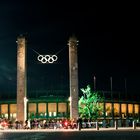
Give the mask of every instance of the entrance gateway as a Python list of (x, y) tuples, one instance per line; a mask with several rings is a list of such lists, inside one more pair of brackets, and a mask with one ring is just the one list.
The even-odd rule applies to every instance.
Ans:
[[(26, 83), (27, 78), (26, 71), (27, 71), (26, 54), (27, 47), (26, 44), (26, 40), (24, 36), (19, 36), (17, 39), (17, 77), (17, 120), (23, 122), (27, 119), (27, 81)], [(76, 37), (72, 36), (73, 37), (70, 37), (68, 41), (69, 51), (69, 71), (70, 89), (70, 119), (77, 119), (79, 115), (78, 112), (78, 94), (79, 96), (78, 89), (78, 66), (77, 47), (77, 41)]]

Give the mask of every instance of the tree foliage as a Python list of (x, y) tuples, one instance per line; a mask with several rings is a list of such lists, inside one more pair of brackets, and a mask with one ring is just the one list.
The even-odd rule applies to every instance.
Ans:
[(90, 85), (87, 85), (87, 88), (84, 89), (83, 87), (81, 90), (83, 94), (79, 100), (78, 104), (79, 108), (79, 114), (81, 118), (83, 118), (95, 120), (103, 113), (103, 97), (102, 97), (97, 93), (99, 92), (95, 92), (91, 91), (91, 89)]

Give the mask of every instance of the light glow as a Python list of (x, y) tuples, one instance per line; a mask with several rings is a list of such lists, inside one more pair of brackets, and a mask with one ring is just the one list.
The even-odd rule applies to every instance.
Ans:
[(57, 61), (58, 57), (55, 55), (40, 55), (37, 57), (38, 61), (39, 61), (44, 64), (45, 63), (55, 63), (53, 62)]

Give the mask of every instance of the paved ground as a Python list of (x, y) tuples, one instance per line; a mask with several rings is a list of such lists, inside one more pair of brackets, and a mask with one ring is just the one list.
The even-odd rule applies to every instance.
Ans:
[(111, 129), (94, 130), (96, 129), (87, 130), (85, 129), (80, 131), (76, 130), (0, 130), (0, 140), (140, 140), (140, 129), (135, 130), (131, 129), (121, 129), (117, 130)]

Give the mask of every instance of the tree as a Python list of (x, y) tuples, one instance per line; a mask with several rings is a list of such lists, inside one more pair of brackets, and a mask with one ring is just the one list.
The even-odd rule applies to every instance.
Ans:
[(90, 85), (87, 85), (87, 88), (84, 89), (83, 87), (81, 90), (83, 94), (79, 100), (78, 104), (79, 110), (79, 114), (81, 118), (83, 118), (95, 120), (103, 113), (103, 97), (102, 97), (97, 93), (99, 92), (95, 92), (91, 91), (91, 89)]

